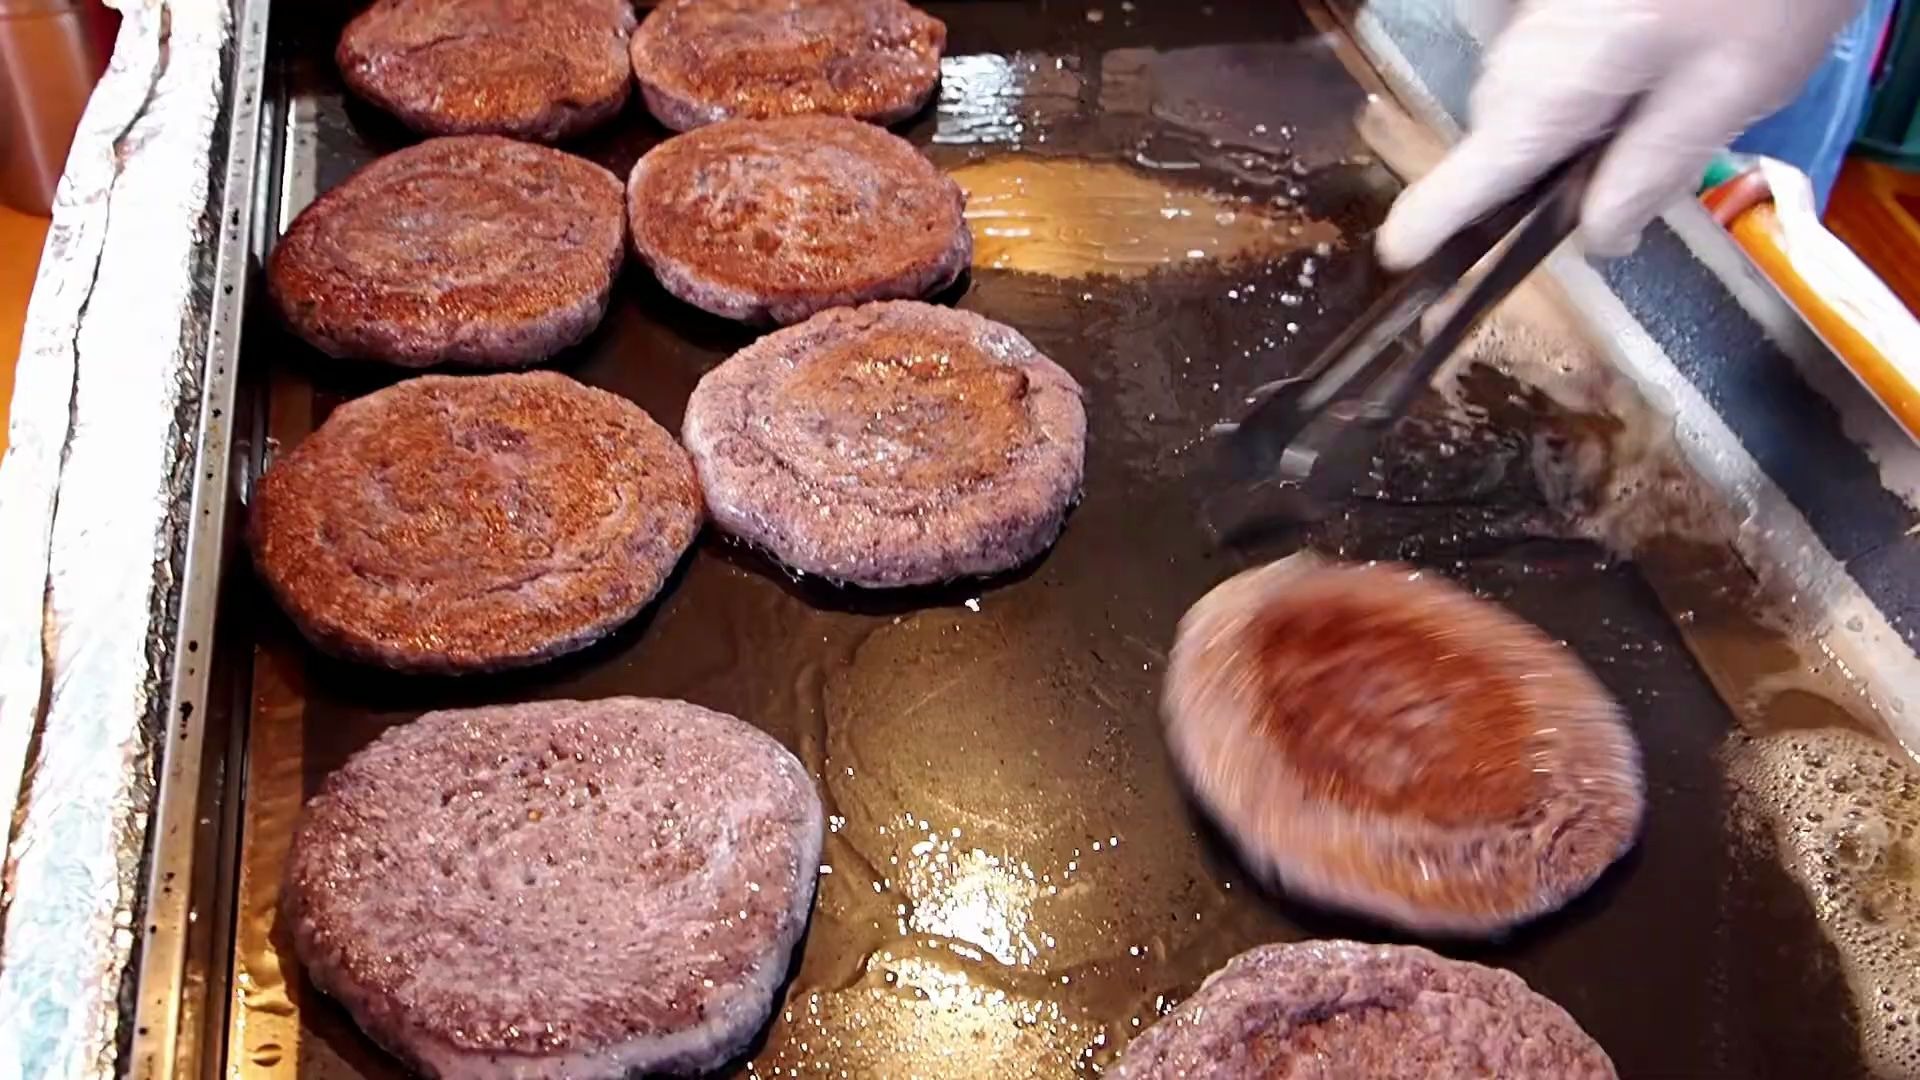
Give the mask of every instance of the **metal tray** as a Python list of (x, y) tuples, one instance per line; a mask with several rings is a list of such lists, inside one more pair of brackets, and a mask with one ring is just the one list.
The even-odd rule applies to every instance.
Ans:
[[(1291, 4), (1147, 0), (1037, 5), (977, 1), (927, 4), (952, 30), (940, 104), (902, 131), (972, 190), (977, 267), (948, 300), (1018, 327), (1087, 386), (1091, 430), (1086, 495), (1053, 553), (1007, 579), (895, 594), (846, 591), (794, 579), (708, 530), (654, 609), (588, 652), (514, 676), (454, 680), (397, 676), (316, 656), (253, 586), (240, 558), (226, 571), (199, 741), (196, 816), (156, 840), (155, 885), (190, 911), (176, 968), (141, 975), (131, 1061), (143, 1076), (386, 1077), (401, 1070), (302, 978), (275, 910), (281, 860), (298, 807), (328, 772), (385, 728), (436, 707), (633, 693), (684, 698), (739, 715), (781, 738), (816, 772), (832, 816), (813, 921), (772, 1025), (727, 1075), (1054, 1076), (1099, 1069), (1228, 958), (1258, 943), (1326, 935), (1383, 940), (1381, 929), (1301, 907), (1255, 887), (1183, 792), (1162, 747), (1156, 703), (1169, 640), (1183, 610), (1221, 578), (1288, 550), (1220, 551), (1195, 517), (1209, 472), (1199, 437), (1250, 388), (1301, 364), (1378, 290), (1360, 250), (1396, 185), (1357, 145), (1351, 117), (1375, 86), (1326, 21)], [(1637, 850), (1570, 909), (1493, 944), (1441, 944), (1445, 952), (1514, 969), (1573, 1013), (1629, 1077), (1862, 1075), (1848, 992), (1807, 900), (1765, 849), (1736, 834), (1720, 754), (1736, 723), (1646, 580), (1558, 519), (1529, 468), (1526, 449), (1541, 429), (1596, 421), (1554, 410), (1489, 369), (1465, 380), (1481, 422), (1457, 432), (1436, 396), (1387, 449), (1375, 486), (1303, 543), (1346, 558), (1400, 558), (1438, 569), (1566, 639), (1627, 705), (1647, 756), (1648, 829)], [(256, 254), (308, 200), (409, 136), (342, 92), (328, 57), (343, 14), (335, 5), (283, 5), (271, 15), (256, 185), (262, 196)], [(679, 304), (630, 267), (602, 329), (554, 366), (633, 399), (674, 430), (692, 385), (751, 335)], [(237, 500), (274, 448), (295, 445), (336, 404), (395, 377), (323, 362), (253, 302), (244, 328), (232, 486)], [(638, 108), (574, 149), (622, 173), (664, 132)]]

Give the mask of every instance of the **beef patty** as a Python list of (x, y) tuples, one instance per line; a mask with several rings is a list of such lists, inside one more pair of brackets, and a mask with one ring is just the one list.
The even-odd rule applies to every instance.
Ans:
[(642, 23), (631, 39), (631, 64), (649, 110), (666, 126), (682, 131), (726, 119), (826, 113), (886, 124), (912, 117), (926, 105), (939, 81), (939, 59), (946, 41), (946, 25), (900, 0), (663, 0)]
[(1348, 1077), (1376, 1080), (1610, 1080), (1618, 1074), (1605, 1053), (1564, 1010), (1509, 972), (1444, 958), (1424, 949), (1337, 941), (1312, 941), (1257, 947), (1232, 959), (1177, 1009), (1136, 1039), (1108, 1075), (1116, 1080), (1301, 1080)]
[(489, 135), (431, 140), (376, 160), (315, 201), (295, 219), (272, 253), (268, 268), (268, 289), (293, 330), (328, 355), (422, 367), (446, 362), (497, 367), (535, 363), (584, 338), (602, 319), (624, 252), (625, 224), (618, 177), (593, 163), (553, 150)]
[(494, 134), (551, 142), (583, 132), (617, 115), (629, 95), (628, 37), (636, 23), (630, 0), (377, 0), (348, 24), (337, 45), (336, 61), (350, 89), (425, 134)]
[(643, 156), (628, 184), (628, 207), (635, 249), (670, 293), (716, 315), (753, 322), (795, 323), (827, 308), (875, 300), (922, 297), (954, 282), (971, 261), (972, 241), (964, 216), (965, 196), (956, 182), (944, 175), (905, 141), (868, 124), (835, 116), (726, 121), (671, 139)]
[(808, 915), (820, 864), (824, 814), (814, 783), (803, 764), (773, 738), (733, 717), (679, 701), (618, 698), (587, 702), (563, 701), (435, 712), (390, 730), (328, 777), (295, 829), (281, 902), (301, 962), (315, 985), (342, 1002), (369, 1036), (429, 1076), (606, 1078), (707, 1071), (740, 1053), (766, 1019)]
[(463, 672), (519, 667), (582, 647), (630, 619), (651, 601), (699, 530), (702, 502), (691, 462), (680, 446), (636, 405), (558, 374), (541, 372), (492, 376), (415, 378), (346, 404), (262, 476), (252, 500), (250, 527), (255, 563), (274, 594), (306, 636), (328, 651), (401, 670)]
[(751, 344), (704, 377), (688, 401), (683, 432), (715, 519), (731, 534), (762, 546), (795, 570), (870, 588), (924, 584), (1009, 570), (1044, 552), (1057, 535), (1082, 482), (1086, 422), (1079, 384), (1013, 329), (972, 314), (909, 300), (828, 311)]
[(1420, 931), (1493, 933), (1556, 908), (1583, 891), (1634, 843), (1645, 804), (1638, 747), (1616, 703), (1567, 650), (1507, 612), (1432, 577), (1393, 566), (1345, 567), (1298, 556), (1234, 577), (1207, 596), (1183, 618), (1171, 658), (1163, 707), (1173, 756), (1200, 798), (1255, 868), (1305, 898)]

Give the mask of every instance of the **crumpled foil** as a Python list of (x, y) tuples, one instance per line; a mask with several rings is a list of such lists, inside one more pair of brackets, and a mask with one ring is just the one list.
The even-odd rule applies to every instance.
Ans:
[(120, 984), (130, 956), (153, 778), (152, 733), (165, 696), (174, 554), (185, 536), (180, 508), (205, 336), (206, 289), (215, 237), (208, 215), (213, 150), (224, 98), (223, 54), (232, 16), (224, 0), (117, 0), (123, 19), (112, 63), (87, 106), (60, 188), (22, 343), (7, 455), (0, 472), (0, 723), (0, 802), (10, 826), (0, 926), (0, 1078), (110, 1077), (117, 1066)]

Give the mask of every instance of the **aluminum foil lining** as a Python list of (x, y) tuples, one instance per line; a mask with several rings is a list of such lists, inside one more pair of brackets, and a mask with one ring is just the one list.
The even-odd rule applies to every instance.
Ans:
[(0, 783), (11, 822), (0, 930), (0, 1077), (109, 1077), (116, 1069), (120, 984), (135, 938), (133, 923), (152, 786), (152, 733), (164, 700), (174, 556), (183, 535), (184, 464), (199, 392), (211, 247), (207, 213), (212, 156), (224, 98), (223, 56), (231, 13), (222, 0), (118, 0), (123, 21), (112, 63), (88, 104), (61, 183), (23, 340), (7, 457), (0, 469), (0, 566)]

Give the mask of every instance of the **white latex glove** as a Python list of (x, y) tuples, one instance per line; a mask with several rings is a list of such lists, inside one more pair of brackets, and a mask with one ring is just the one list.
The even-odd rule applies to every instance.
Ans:
[(1515, 195), (1582, 146), (1618, 127), (1590, 186), (1579, 233), (1589, 254), (1606, 257), (1630, 253), (1641, 231), (1672, 199), (1689, 192), (1713, 157), (1746, 127), (1789, 103), (1822, 61), (1837, 33), (1857, 11), (1858, 0), (1519, 0), (1461, 0), (1470, 25), (1480, 29), (1505, 22), (1486, 55), (1483, 74), (1471, 97), (1471, 132), (1433, 171), (1402, 194), (1376, 237), (1382, 263), (1399, 269), (1417, 264), (1454, 233)]

